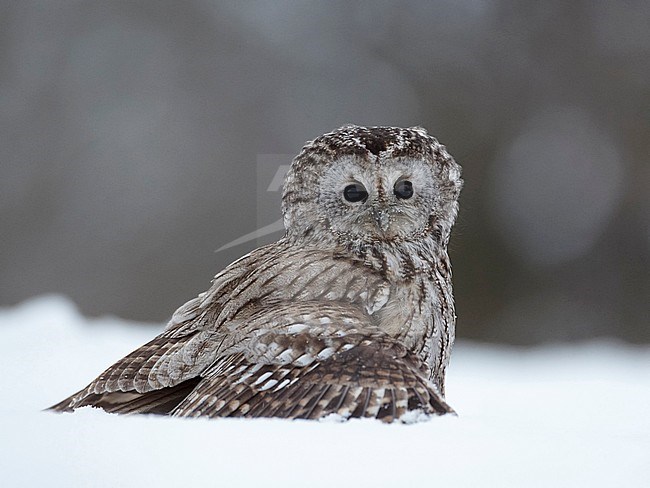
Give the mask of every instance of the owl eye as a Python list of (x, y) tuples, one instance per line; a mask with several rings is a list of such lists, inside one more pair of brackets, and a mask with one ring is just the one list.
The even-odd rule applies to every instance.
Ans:
[(354, 183), (356, 184), (351, 184), (345, 187), (343, 193), (345, 200), (352, 203), (361, 202), (365, 202), (368, 197), (368, 193), (364, 187), (364, 186), (359, 183)]
[(395, 183), (394, 189), (394, 193), (398, 199), (410, 199), (413, 195), (413, 187), (411, 182), (407, 180), (402, 180)]

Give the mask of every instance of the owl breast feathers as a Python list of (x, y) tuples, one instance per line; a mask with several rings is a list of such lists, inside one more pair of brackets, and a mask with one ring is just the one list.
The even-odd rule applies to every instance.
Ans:
[(363, 127), (348, 125), (309, 142), (294, 160), (285, 180), (282, 208), (286, 233), (278, 242), (254, 250), (219, 273), (208, 290), (179, 308), (161, 334), (114, 364), (82, 390), (50, 408), (65, 412), (87, 405), (118, 413), (147, 413), (189, 417), (268, 417), (317, 419), (336, 414), (339, 418), (371, 417), (387, 421), (405, 421), (453, 412), (444, 399), (444, 380), (455, 332), (455, 316), (447, 245), (458, 208), (458, 198), (462, 184), (459, 166), (440, 144), (422, 128)]

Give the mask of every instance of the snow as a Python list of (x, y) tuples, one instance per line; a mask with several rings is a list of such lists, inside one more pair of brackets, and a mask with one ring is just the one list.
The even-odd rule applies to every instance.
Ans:
[(114, 318), (86, 319), (64, 297), (39, 297), (12, 308), (0, 309), (0, 484), (5, 487), (40, 486), (216, 486), (313, 487), (350, 486), (545, 487), (650, 486), (650, 348), (604, 342), (525, 349), (460, 342), (454, 351), (448, 378), (447, 399), (460, 416), (447, 416), (411, 425), (386, 425), (370, 420), (339, 422), (334, 418), (324, 422), (224, 419), (210, 421), (144, 416), (114, 416), (87, 407), (73, 414), (56, 415), (41, 410), (81, 388), (114, 361), (154, 336), (163, 326), (139, 325)]

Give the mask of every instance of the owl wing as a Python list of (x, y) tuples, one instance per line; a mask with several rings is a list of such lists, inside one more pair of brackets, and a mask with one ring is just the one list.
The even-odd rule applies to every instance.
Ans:
[(158, 336), (111, 366), (85, 388), (50, 408), (59, 411), (69, 411), (85, 405), (99, 406), (109, 411), (120, 412), (160, 412), (181, 399), (200, 381), (201, 375), (219, 359), (220, 351), (233, 347), (249, 333), (252, 322), (248, 318), (251, 314), (277, 303), (298, 303), (314, 300), (347, 304), (370, 314), (381, 308), (388, 298), (389, 288), (382, 278), (363, 265), (319, 250), (295, 249), (281, 241), (275, 244), (258, 249), (230, 265), (214, 279), (212, 287), (177, 310), (165, 330)]
[(172, 410), (172, 415), (186, 417), (268, 417), (318, 419), (334, 414), (344, 418), (365, 417), (378, 418), (386, 422), (417, 419), (421, 415), (437, 415), (454, 412), (445, 402), (434, 384), (427, 379), (427, 367), (418, 357), (392, 338), (373, 327), (368, 314), (348, 305), (319, 302), (305, 302), (298, 305), (283, 303), (259, 311), (250, 316), (247, 326), (250, 331), (240, 342), (223, 351), (218, 361), (202, 374), (202, 379), (191, 393)]

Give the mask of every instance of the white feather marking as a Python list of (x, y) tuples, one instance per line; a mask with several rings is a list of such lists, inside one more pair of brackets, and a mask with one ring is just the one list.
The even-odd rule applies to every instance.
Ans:
[(287, 364), (293, 361), (293, 350), (294, 349), (290, 348), (284, 351), (275, 358), (282, 364)]
[(395, 403), (395, 407), (398, 408), (407, 408), (408, 404), (408, 400), (406, 399), (400, 399), (402, 400), (397, 400)]
[(258, 364), (254, 364), (250, 371), (250, 372), (254, 374), (255, 373), (259, 371), (264, 365), (265, 364), (259, 363)]
[(308, 328), (309, 327), (305, 324), (294, 324), (292, 325), (287, 327), (287, 332), (290, 334), (296, 334), (301, 332)]
[[(236, 385), (242, 383), (250, 378), (261, 369), (265, 365), (261, 364), (255, 364), (251, 366), (249, 371), (235, 381), (234, 381), (233, 385)], [(239, 372), (243, 372), (245, 370), (250, 367), (247, 365), (244, 365)], [(236, 373), (234, 373), (230, 376), (236, 376)]]
[(279, 391), (280, 390), (290, 384), (292, 382), (288, 379), (284, 379), (278, 384), (274, 391), (275, 392)]
[(260, 376), (258, 378), (253, 384), (253, 385), (257, 385), (263, 382), (273, 375), (273, 373), (271, 372), (267, 372), (265, 373), (264, 373)]
[(238, 379), (232, 384), (235, 385), (236, 385), (244, 382), (253, 376), (253, 372), (249, 372), (247, 373)]
[(332, 347), (328, 347), (319, 352), (318, 356), (317, 354), (317, 359), (322, 360), (326, 359), (332, 356), (336, 351), (336, 349)]
[(276, 385), (278, 382), (278, 381), (274, 379), (271, 379), (265, 383), (260, 389), (259, 387), (259, 391), (264, 391), (269, 389)]
[(351, 413), (351, 411), (349, 407), (341, 407), (336, 413), (342, 417), (346, 419), (350, 417)]
[(318, 367), (320, 363), (319, 362), (315, 362), (310, 366), (309, 366), (305, 372), (306, 373), (308, 373), (312, 371)]
[(244, 371), (248, 368), (248, 365), (243, 365), (239, 367), (236, 370), (229, 374), (229, 376), (238, 376)]
[(294, 360), (294, 364), (298, 366), (306, 366), (310, 364), (314, 361), (314, 357), (310, 354), (306, 353)]

